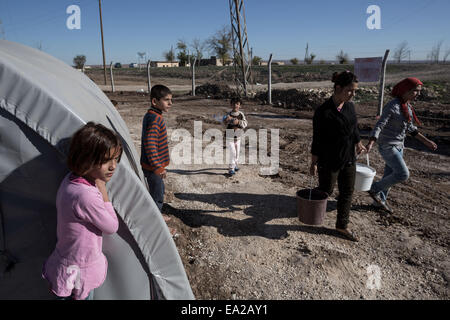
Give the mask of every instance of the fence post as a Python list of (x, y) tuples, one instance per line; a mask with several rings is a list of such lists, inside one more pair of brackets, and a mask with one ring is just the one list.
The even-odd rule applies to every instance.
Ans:
[(272, 85), (271, 73), (272, 71), (271, 67), (272, 63), (272, 54), (270, 54), (270, 57), (268, 63), (268, 102), (271, 106), (272, 102), (272, 96), (271, 92), (272, 88), (271, 89)]
[(385, 55), (383, 59), (382, 66), (382, 70), (380, 80), (379, 94), (378, 109), (377, 117), (381, 116), (383, 106), (384, 96), (385, 77), (387, 61), (390, 51), (391, 50), (386, 50)]
[(151, 63), (150, 58), (147, 63), (147, 77), (148, 91), (149, 95), (151, 91), (151, 82), (150, 69), (150, 65)]
[(115, 92), (114, 80), (113, 75), (113, 63), (111, 60), (110, 67), (110, 74), (111, 82), (112, 92)]
[(191, 66), (192, 70), (191, 68), (192, 74), (192, 96), (195, 96), (195, 87), (196, 89), (195, 80), (195, 66), (197, 59), (198, 58), (195, 58), (193, 64)]

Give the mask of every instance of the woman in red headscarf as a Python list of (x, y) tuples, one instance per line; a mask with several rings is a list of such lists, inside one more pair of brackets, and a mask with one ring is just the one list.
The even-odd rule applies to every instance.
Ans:
[(396, 184), (405, 181), (409, 178), (409, 171), (403, 158), (404, 140), (407, 134), (409, 134), (417, 139), (430, 149), (434, 151), (438, 148), (435, 143), (419, 133), (416, 125), (421, 125), (410, 103), (418, 97), (422, 88), (423, 84), (418, 78), (407, 78), (398, 83), (393, 89), (392, 94), (394, 99), (384, 106), (382, 114), (373, 131), (371, 132), (369, 142), (366, 148), (369, 153), (376, 141), (379, 147), (379, 151), (385, 162), (384, 174), (381, 180), (372, 184), (369, 194), (374, 199), (374, 205), (382, 208), (392, 214), (393, 210), (388, 206), (387, 201), (388, 194), (391, 187)]

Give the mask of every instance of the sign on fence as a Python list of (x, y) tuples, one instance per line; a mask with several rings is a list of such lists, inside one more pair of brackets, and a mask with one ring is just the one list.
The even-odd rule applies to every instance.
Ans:
[(380, 75), (382, 67), (383, 57), (374, 57), (372, 58), (355, 58), (355, 64), (354, 68), (355, 70), (355, 74), (360, 82), (378, 82), (380, 79)]

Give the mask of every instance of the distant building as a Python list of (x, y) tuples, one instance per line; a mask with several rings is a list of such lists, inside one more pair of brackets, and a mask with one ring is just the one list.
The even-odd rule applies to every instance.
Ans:
[[(216, 56), (212, 56), (208, 59), (201, 59), (200, 62), (200, 66), (206, 66), (210, 65), (217, 66), (223, 66), (222, 60), (217, 58)], [(228, 65), (226, 66), (232, 65), (232, 60), (230, 59), (225, 62), (225, 65)]]
[(223, 65), (221, 61), (214, 56), (212, 56), (208, 59), (201, 59), (200, 62), (200, 66), (214, 65), (215, 66), (221, 66)]
[(151, 67), (179, 67), (179, 62), (177, 61), (172, 62), (166, 61), (151, 61)]

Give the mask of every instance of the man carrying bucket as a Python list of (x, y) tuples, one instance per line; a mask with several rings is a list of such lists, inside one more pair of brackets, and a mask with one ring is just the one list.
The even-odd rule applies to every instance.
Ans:
[(311, 150), (312, 156), (310, 171), (311, 175), (319, 174), (319, 190), (331, 195), (337, 180), (339, 192), (337, 204), (337, 213), (336, 230), (345, 238), (352, 241), (359, 241), (354, 233), (348, 229), (349, 217), (355, 182), (356, 168), (356, 161), (355, 148), (357, 154), (367, 151), (361, 142), (357, 125), (357, 119), (354, 105), (351, 101), (358, 86), (357, 77), (349, 71), (335, 73), (332, 80), (335, 84), (333, 96), (316, 110), (313, 119), (313, 138)]

